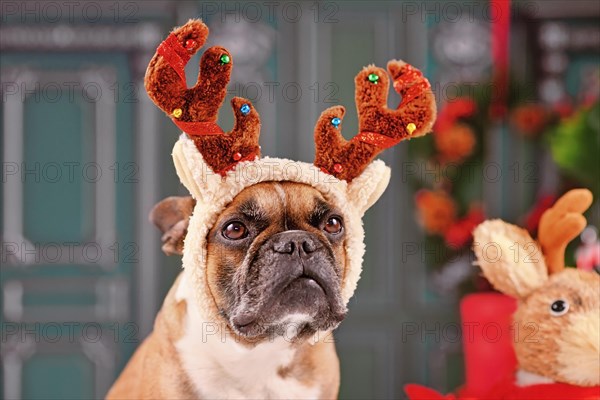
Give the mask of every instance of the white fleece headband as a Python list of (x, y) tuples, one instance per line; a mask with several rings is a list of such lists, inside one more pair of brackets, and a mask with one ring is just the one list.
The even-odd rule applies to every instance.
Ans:
[(329, 201), (344, 211), (346, 235), (345, 247), (347, 268), (342, 287), (342, 298), (346, 304), (353, 294), (360, 276), (365, 248), (362, 218), (366, 210), (377, 201), (388, 185), (390, 178), (390, 169), (380, 160), (373, 161), (357, 178), (348, 183), (323, 172), (312, 164), (285, 159), (265, 157), (252, 161), (241, 162), (224, 176), (214, 173), (206, 164), (192, 141), (183, 133), (173, 149), (173, 158), (179, 178), (196, 200), (196, 205), (190, 221), (183, 251), (183, 266), (187, 281), (193, 284), (201, 312), (205, 315), (214, 315), (215, 309), (214, 301), (209, 294), (206, 271), (207, 243), (207, 236), (219, 216), (236, 195), (246, 188), (260, 182), (277, 181), (288, 181), (306, 184), (315, 188)]

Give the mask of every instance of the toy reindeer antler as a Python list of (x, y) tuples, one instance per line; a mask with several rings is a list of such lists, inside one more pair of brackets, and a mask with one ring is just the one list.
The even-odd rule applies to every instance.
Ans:
[(251, 160), (259, 156), (260, 150), (258, 143), (260, 128), (259, 115), (248, 100), (238, 97), (231, 99), (236, 121), (232, 132), (224, 133), (216, 123), (219, 109), (226, 97), (226, 87), (229, 81), (232, 68), (231, 56), (226, 49), (217, 46), (207, 49), (201, 58), (199, 75), (196, 85), (191, 88), (187, 88), (184, 68), (189, 60), (204, 44), (208, 35), (208, 27), (199, 20), (190, 20), (185, 25), (174, 30), (158, 48), (148, 67), (145, 78), (145, 86), (149, 95), (156, 105), (168, 114), (176, 125), (192, 139), (208, 165), (216, 172), (222, 175), (241, 161)]
[(567, 244), (577, 236), (586, 227), (586, 220), (582, 213), (589, 208), (592, 203), (593, 199), (592, 193), (586, 189), (575, 189), (568, 192), (558, 199), (554, 205), (549, 209), (545, 211), (540, 220), (538, 232), (538, 240), (542, 248), (549, 274), (557, 273), (564, 269), (564, 255)]
[(355, 79), (355, 100), (359, 118), (359, 133), (348, 142), (341, 134), (341, 121), (346, 109), (341, 106), (331, 107), (322, 113), (315, 127), (316, 157), (314, 164), (326, 172), (349, 182), (360, 174), (377, 154), (403, 140), (424, 135), (430, 131), (435, 120), (436, 112), (435, 100), (428, 81), (419, 70), (402, 61), (391, 60), (387, 67), (394, 83), (394, 88), (403, 98), (397, 110), (389, 109), (387, 104), (389, 85), (389, 78), (383, 69), (372, 65), (364, 68)]

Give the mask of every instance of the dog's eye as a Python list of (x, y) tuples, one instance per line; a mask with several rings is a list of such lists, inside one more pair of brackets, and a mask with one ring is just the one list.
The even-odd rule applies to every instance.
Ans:
[(551, 315), (556, 316), (560, 316), (566, 314), (569, 309), (569, 304), (567, 301), (563, 300), (557, 300), (552, 303), (550, 307), (551, 311)]
[(341, 232), (342, 228), (342, 223), (339, 217), (330, 217), (327, 221), (324, 227), (324, 229), (327, 233), (332, 234), (337, 234)]
[(222, 232), (223, 236), (228, 239), (233, 240), (237, 240), (242, 239), (246, 237), (248, 233), (248, 231), (244, 224), (240, 222), (235, 221), (230, 223), (226, 225)]

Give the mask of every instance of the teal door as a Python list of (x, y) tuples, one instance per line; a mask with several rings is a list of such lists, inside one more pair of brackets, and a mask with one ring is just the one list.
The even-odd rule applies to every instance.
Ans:
[[(156, 113), (142, 89), (143, 68), (154, 50), (153, 40), (160, 31), (156, 25), (145, 23), (112, 25), (39, 25), (3, 24), (1, 65), (2, 105), (0, 113), (2, 182), (0, 197), (1, 248), (0, 307), (1, 358), (0, 391), (5, 399), (81, 399), (102, 398), (144, 335), (148, 334), (157, 305), (155, 266), (158, 262), (158, 241), (145, 216), (157, 198), (155, 181)], [(149, 135), (140, 141), (142, 130)], [(150, 46), (142, 38), (150, 39)]]

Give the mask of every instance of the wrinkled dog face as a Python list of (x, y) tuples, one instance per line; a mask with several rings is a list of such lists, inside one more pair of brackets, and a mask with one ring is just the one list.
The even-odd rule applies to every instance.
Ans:
[(317, 190), (307, 185), (288, 182), (268, 182), (251, 186), (240, 193), (219, 217), (208, 236), (208, 251), (207, 270), (209, 287), (221, 314), (227, 319), (234, 332), (247, 338), (265, 338), (272, 335), (283, 335), (301, 338), (336, 326), (345, 317), (346, 309), (341, 297), (341, 284), (345, 269), (345, 254), (344, 249), (345, 234), (343, 213), (327, 202)]

